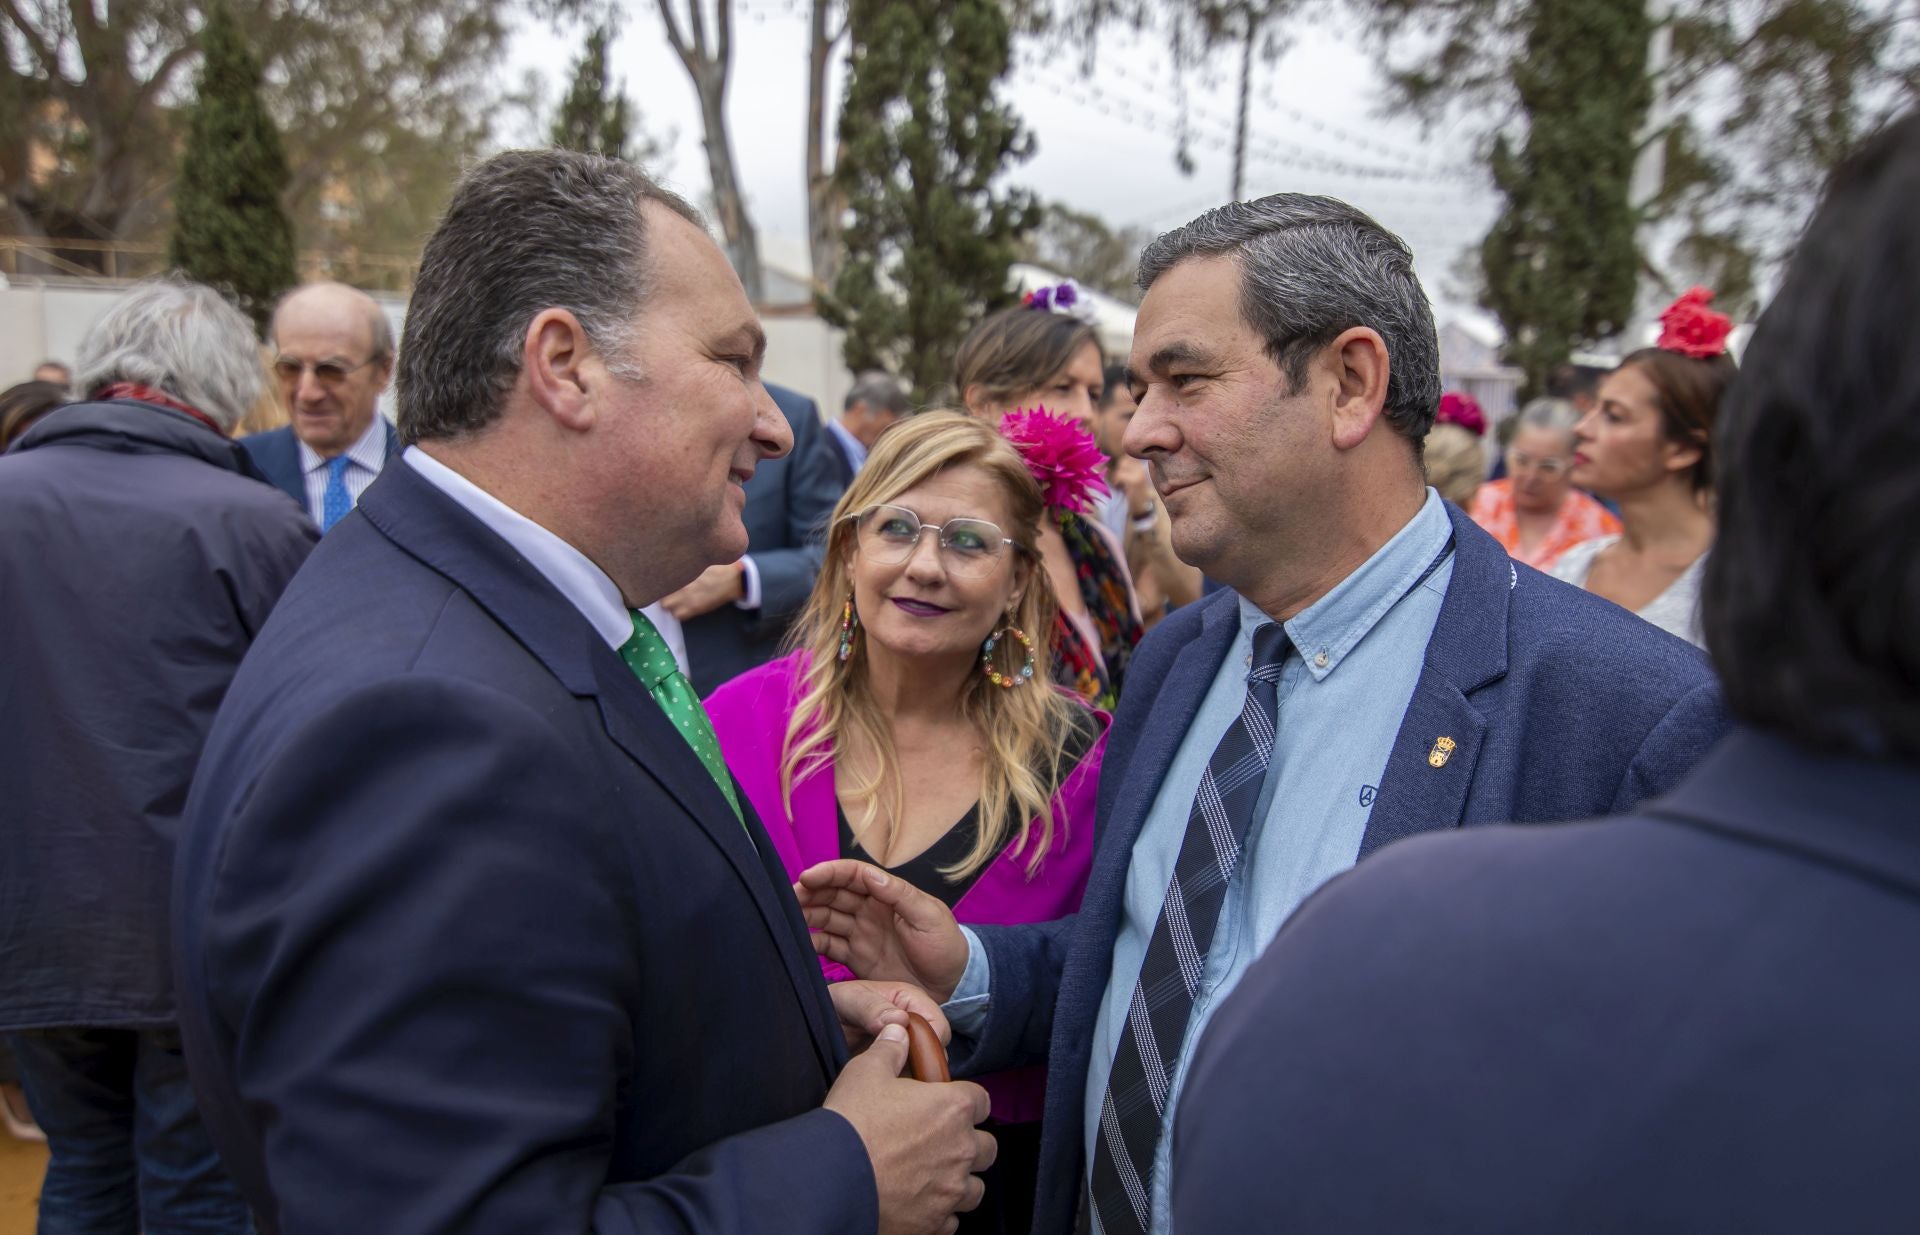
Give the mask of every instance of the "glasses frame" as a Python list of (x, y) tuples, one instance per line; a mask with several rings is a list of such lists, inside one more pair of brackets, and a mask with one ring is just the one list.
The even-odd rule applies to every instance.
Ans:
[[(852, 522), (856, 548), (862, 548), (859, 538), (859, 520), (882, 508), (904, 514), (913, 518), (917, 526), (912, 546), (905, 551), (897, 561), (874, 560), (881, 565), (902, 565), (911, 560), (917, 551), (924, 533), (930, 530), (936, 532), (936, 547), (943, 555), (943, 562), (950, 560), (944, 556), (949, 551), (944, 541), (944, 531), (950, 525), (962, 522), (984, 525), (999, 533), (998, 544), (1011, 547), (1016, 553), (1032, 555), (1032, 551), (1017, 540), (1004, 535), (1004, 529), (990, 520), (969, 516), (959, 516), (940, 524), (928, 524), (910, 509), (885, 502), (876, 502), (860, 510), (841, 516), (839, 522)], [(978, 575), (969, 575), (963, 571), (952, 572), (967, 578), (985, 577), (1000, 555), (997, 551), (988, 557), (989, 568)]]
[[(1505, 457), (1509, 472), (1519, 472), (1523, 465), (1546, 476), (1555, 478), (1567, 476), (1571, 472), (1572, 463), (1571, 458), (1561, 457), (1540, 458), (1517, 451), (1512, 445), (1505, 448)], [(1552, 467), (1544, 466), (1550, 462)]]
[[(283, 383), (296, 385), (308, 372), (312, 372), (314, 379), (322, 385), (330, 388), (338, 385), (357, 372), (384, 359), (376, 353), (360, 363), (346, 367), (335, 377), (324, 376), (320, 371), (321, 366), (339, 367), (336, 361), (329, 360), (310, 362), (283, 355), (276, 356), (270, 365), (277, 380)], [(298, 367), (292, 374), (282, 371), (282, 365)]]

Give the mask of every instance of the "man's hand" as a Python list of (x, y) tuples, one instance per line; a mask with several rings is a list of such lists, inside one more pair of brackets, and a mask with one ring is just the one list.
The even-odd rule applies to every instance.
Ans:
[(823, 1104), (847, 1119), (862, 1139), (871, 1161), (878, 1189), (880, 1235), (951, 1235), (958, 1227), (957, 1214), (977, 1207), (985, 1188), (975, 1174), (990, 1166), (997, 1152), (992, 1136), (975, 1128), (990, 1112), (986, 1091), (969, 1082), (926, 1083), (900, 1077), (908, 1056), (906, 1030), (896, 1024), (883, 1027), (872, 1046), (846, 1065)]
[(861, 978), (915, 984), (941, 1003), (950, 998), (966, 967), (970, 949), (945, 903), (870, 864), (844, 859), (817, 865), (803, 872), (794, 887), (817, 952), (849, 968)]
[(669, 614), (682, 622), (698, 617), (741, 599), (745, 593), (745, 569), (740, 560), (732, 563), (710, 566), (685, 587), (666, 596), (660, 603)]
[(919, 987), (905, 983), (858, 980), (831, 983), (829, 990), (849, 1049), (857, 1053), (869, 1046), (887, 1024), (906, 1026), (908, 1011), (915, 1012), (929, 1021), (943, 1043), (951, 1041), (950, 1027), (937, 1002)]

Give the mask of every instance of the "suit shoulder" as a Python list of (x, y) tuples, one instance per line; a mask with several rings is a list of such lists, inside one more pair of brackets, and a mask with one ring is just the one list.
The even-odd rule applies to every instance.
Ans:
[(270, 453), (287, 448), (293, 441), (293, 432), (290, 426), (281, 427), (245, 435), (238, 439), (240, 445), (256, 456), (264, 452)]
[(1551, 661), (1560, 671), (1594, 680), (1598, 684), (1609, 680), (1668, 684), (1676, 697), (1713, 680), (1713, 670), (1703, 651), (1610, 601), (1524, 565), (1515, 562), (1509, 630), (1513, 660)]

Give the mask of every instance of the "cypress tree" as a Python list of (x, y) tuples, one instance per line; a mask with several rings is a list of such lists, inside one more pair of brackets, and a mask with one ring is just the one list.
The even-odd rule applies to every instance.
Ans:
[(203, 62), (175, 199), (175, 215), (168, 260), (180, 273), (227, 293), (264, 330), (276, 298), (295, 282), (293, 232), (280, 198), (289, 178), (278, 132), (259, 95), (260, 70), (228, 8), (212, 6), (200, 38)]
[(622, 89), (609, 92), (608, 44), (610, 40), (610, 29), (605, 23), (589, 32), (582, 58), (576, 65), (571, 87), (555, 119), (550, 143), (558, 148), (622, 159), (629, 159), (629, 137), (632, 127), (632, 108)]
[(1010, 68), (1011, 31), (997, 0), (957, 0), (932, 6), (915, 0), (851, 0), (849, 25), (855, 36), (839, 130), (844, 149), (835, 173), (847, 196), (846, 260), (820, 307), (823, 318), (847, 331), (843, 357), (851, 370), (885, 367), (901, 375), (924, 400), (949, 378), (956, 347), (979, 314), (1009, 301), (1008, 272), (1026, 232), (1038, 223), (1041, 212), (1031, 193), (994, 187), (1005, 168), (1031, 156), (1033, 143), (1010, 108), (995, 98), (995, 86)]
[(1490, 170), (1506, 206), (1480, 249), (1488, 304), (1508, 332), (1508, 360), (1526, 372), (1528, 392), (1538, 393), (1551, 369), (1566, 361), (1575, 347), (1611, 338), (1629, 323), (1641, 262), (1635, 234), (1638, 218), (1629, 194), (1637, 146), (1650, 101), (1646, 62), (1651, 27), (1644, 0), (1532, 0), (1527, 16), (1526, 52), (1512, 62), (1513, 83), (1530, 128), (1517, 150), (1502, 137), (1494, 143)]

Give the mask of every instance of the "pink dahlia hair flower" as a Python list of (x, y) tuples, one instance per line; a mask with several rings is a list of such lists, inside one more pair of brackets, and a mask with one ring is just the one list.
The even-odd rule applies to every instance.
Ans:
[(1088, 509), (1094, 497), (1109, 492), (1102, 476), (1105, 460), (1088, 428), (1075, 421), (1039, 406), (1031, 410), (1017, 409), (1002, 416), (999, 428), (1003, 436), (1018, 449), (1043, 492), (1044, 504), (1049, 508), (1080, 512)]
[(1441, 396), (1436, 417), (1436, 424), (1453, 424), (1465, 429), (1477, 437), (1484, 436), (1487, 426), (1487, 419), (1478, 401), (1472, 395), (1456, 392), (1448, 392)]

